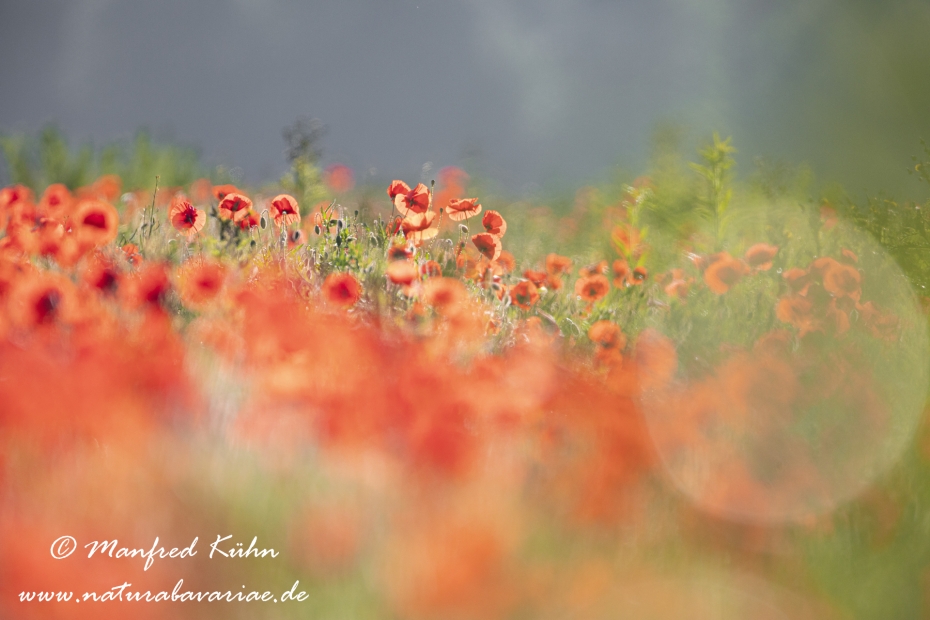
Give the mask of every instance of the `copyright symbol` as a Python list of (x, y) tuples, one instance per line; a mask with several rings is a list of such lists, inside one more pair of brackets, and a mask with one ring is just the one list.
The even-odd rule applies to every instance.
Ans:
[(53, 558), (58, 559), (64, 559), (71, 555), (77, 547), (77, 541), (71, 536), (61, 536), (52, 543), (50, 551)]

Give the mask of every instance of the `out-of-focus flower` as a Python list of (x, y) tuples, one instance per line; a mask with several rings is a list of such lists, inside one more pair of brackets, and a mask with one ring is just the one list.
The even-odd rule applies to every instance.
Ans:
[(359, 301), (362, 292), (361, 285), (353, 275), (349, 273), (335, 273), (328, 275), (323, 284), (322, 289), (324, 297), (329, 303), (346, 308), (353, 306)]

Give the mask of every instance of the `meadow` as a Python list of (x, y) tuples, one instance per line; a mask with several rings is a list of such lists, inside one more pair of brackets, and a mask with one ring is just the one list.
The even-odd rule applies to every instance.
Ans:
[[(248, 188), (224, 169), (208, 170), (186, 150), (152, 144), (143, 134), (130, 149), (72, 150), (50, 129), (37, 138), (9, 137), (2, 142), (12, 184), (0, 190), (0, 614), (12, 618), (930, 618), (930, 429), (927, 425), (930, 200), (850, 195), (835, 186), (817, 186), (803, 168), (760, 164), (755, 174), (737, 179), (734, 143), (715, 135), (695, 154), (660, 149), (643, 175), (581, 188), (569, 195), (514, 200), (458, 167), (441, 168), (433, 179), (399, 179), (374, 187), (357, 185), (347, 165), (322, 166), (308, 141), (295, 141), (289, 173), (276, 182)], [(23, 592), (105, 592), (130, 581), (132, 591), (170, 592), (180, 578), (191, 591), (304, 591), (304, 601), (228, 602), (28, 601)], [(199, 539), (200, 553), (190, 558), (85, 557), (84, 542), (117, 539), (120, 547), (148, 549), (156, 536), (167, 550)], [(210, 542), (225, 535), (234, 544), (276, 549), (277, 557), (208, 557)], [(58, 561), (47, 550), (63, 534), (76, 538), (79, 551)], [(930, 186), (930, 149), (913, 160), (911, 172)]]

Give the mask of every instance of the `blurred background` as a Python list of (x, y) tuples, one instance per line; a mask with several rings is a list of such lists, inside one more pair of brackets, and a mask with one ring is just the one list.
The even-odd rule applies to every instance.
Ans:
[(288, 2), (277, 0), (119, 2), (115, 0), (3, 0), (0, 4), (0, 134), (33, 133), (54, 122), (74, 146), (130, 140), (143, 127), (157, 140), (194, 147), (207, 163), (227, 165), (248, 183), (275, 178), (288, 168), (281, 131), (302, 117), (322, 120), (324, 163), (339, 161), (354, 167), (358, 181), (398, 178), (418, 180), (447, 165), (460, 165), (517, 192), (600, 180), (617, 166), (636, 172), (645, 168), (657, 140), (675, 140), (687, 157), (715, 130), (735, 138), (742, 176), (752, 171), (754, 157), (808, 164), (819, 180), (837, 181), (854, 190), (917, 185), (907, 173), (921, 137), (930, 139), (930, 3), (925, 0), (790, 0), (776, 3), (759, 0), (525, 0)]

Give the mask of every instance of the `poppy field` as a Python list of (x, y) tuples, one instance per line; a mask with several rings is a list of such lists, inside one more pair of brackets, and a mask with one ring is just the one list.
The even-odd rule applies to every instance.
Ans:
[[(511, 201), (457, 167), (441, 168), (435, 178), (356, 185), (352, 169), (294, 157), (291, 174), (259, 188), (204, 176), (174, 185), (117, 174), (9, 186), (0, 190), (0, 614), (10, 618), (930, 618), (930, 434), (925, 417), (928, 380), (928, 202), (851, 198), (836, 191), (815, 195), (798, 185), (734, 179), (735, 150), (717, 135), (691, 162), (660, 161), (642, 176), (579, 190), (561, 203)], [(131, 599), (126, 592), (172, 592), (183, 578), (182, 592), (303, 592), (291, 600)], [(115, 539), (124, 552), (88, 554), (85, 543)], [(73, 536), (77, 551), (57, 560), (55, 542)], [(168, 555), (196, 540), (198, 554)], [(255, 546), (275, 554), (236, 556)]]

